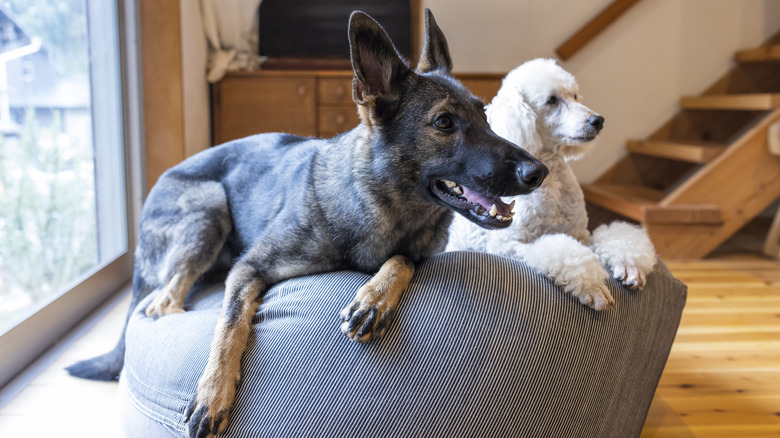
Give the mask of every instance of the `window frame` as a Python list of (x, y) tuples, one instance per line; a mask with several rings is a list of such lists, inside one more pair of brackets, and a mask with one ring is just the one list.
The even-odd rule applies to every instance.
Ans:
[[(86, 275), (75, 285), (0, 337), (0, 355), (4, 364), (0, 369), (0, 388), (4, 387), (40, 356), (100, 305), (127, 288), (132, 275), (133, 263), (132, 253), (137, 239), (138, 220), (143, 199), (144, 162), (143, 151), (143, 113), (141, 79), (138, 10), (138, 4), (132, 0), (114, 0), (117, 30), (119, 83), (121, 118), (121, 137), (123, 141), (125, 204), (126, 218), (114, 216), (114, 220), (124, 220), (126, 224), (126, 249)], [(105, 0), (87, 0), (87, 14), (90, 15), (90, 6)], [(102, 158), (96, 156), (96, 174)], [(89, 30), (93, 29), (94, 23), (89, 23)], [(96, 192), (97, 203), (101, 195)], [(95, 135), (94, 142), (101, 140)], [(91, 36), (89, 42), (94, 43)]]

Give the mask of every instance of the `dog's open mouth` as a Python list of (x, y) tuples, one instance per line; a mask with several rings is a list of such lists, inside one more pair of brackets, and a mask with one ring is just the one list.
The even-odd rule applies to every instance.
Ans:
[(512, 210), (515, 203), (507, 204), (498, 197), (493, 197), (479, 193), (467, 187), (448, 180), (432, 180), (431, 185), (431, 190), (436, 196), (455, 210), (482, 226), (492, 228), (504, 228), (511, 224), (514, 213)]

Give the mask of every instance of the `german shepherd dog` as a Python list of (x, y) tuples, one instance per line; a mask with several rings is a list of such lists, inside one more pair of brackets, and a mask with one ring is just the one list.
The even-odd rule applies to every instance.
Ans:
[[(363, 342), (384, 334), (402, 293), (408, 287), (416, 262), (444, 248), (453, 210), (487, 228), (505, 228), (512, 222), (512, 210), (499, 197), (528, 193), (543, 181), (548, 170), (527, 152), (493, 133), (487, 123), (483, 103), (451, 76), (452, 64), (444, 35), (426, 9), (426, 36), (416, 71), (410, 69), (379, 24), (363, 12), (354, 12), (349, 19), (349, 38), (353, 71), (353, 95), (362, 121), (357, 128), (331, 139), (313, 139), (284, 134), (262, 134), (220, 145), (191, 157), (164, 173), (150, 193), (143, 208), (135, 262), (132, 308), (153, 290), (159, 293), (144, 311), (152, 318), (185, 311), (183, 305), (190, 287), (204, 274), (227, 268), (226, 291), (208, 362), (186, 414), (190, 437), (204, 437), (224, 431), (240, 377), (240, 361), (247, 342), (251, 320), (267, 287), (291, 277), (348, 269), (376, 273), (341, 312), (341, 330), (352, 340)], [(69, 373), (83, 378), (116, 380), (123, 364), (124, 334), (116, 348), (108, 354), (70, 366)]]

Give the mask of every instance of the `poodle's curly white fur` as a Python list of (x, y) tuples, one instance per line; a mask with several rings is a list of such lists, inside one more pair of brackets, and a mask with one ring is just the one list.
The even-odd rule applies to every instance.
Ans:
[(505, 77), (498, 93), (486, 109), (489, 124), (496, 133), (524, 148), (548, 167), (549, 174), (541, 186), (529, 194), (509, 198), (516, 202), (513, 222), (508, 228), (501, 230), (485, 230), (457, 214), (452, 226), (446, 250), (468, 250), (488, 252), (522, 260), (552, 280), (583, 303), (598, 310), (614, 307), (614, 300), (605, 284), (609, 274), (604, 266), (626, 287), (638, 289), (644, 288), (646, 275), (651, 271), (656, 261), (655, 250), (645, 230), (637, 226), (623, 222), (599, 226), (591, 236), (587, 228), (588, 220), (583, 192), (567, 162), (580, 158), (590, 150), (603, 125), (604, 119), (581, 103), (578, 86), (573, 76), (550, 59), (534, 59), (516, 68)]

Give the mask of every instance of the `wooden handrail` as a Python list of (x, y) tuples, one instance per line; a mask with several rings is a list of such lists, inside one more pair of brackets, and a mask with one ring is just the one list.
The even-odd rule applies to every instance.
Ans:
[(572, 56), (613, 22), (639, 0), (615, 0), (601, 12), (564, 43), (555, 50), (561, 59), (565, 60)]

